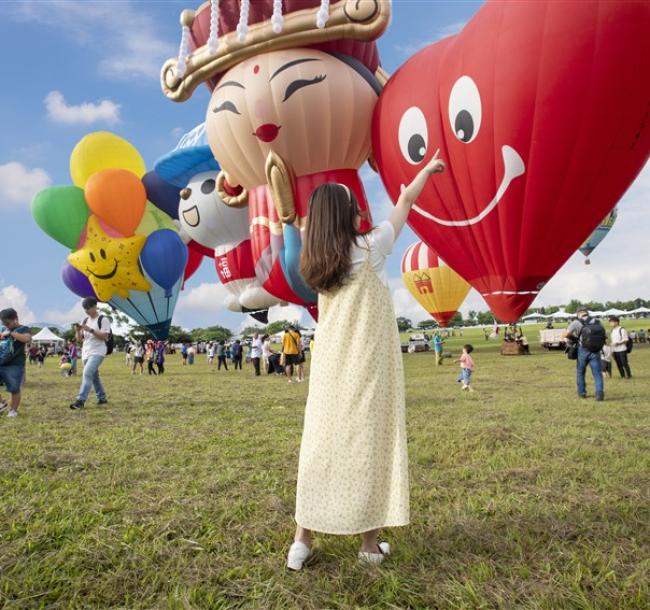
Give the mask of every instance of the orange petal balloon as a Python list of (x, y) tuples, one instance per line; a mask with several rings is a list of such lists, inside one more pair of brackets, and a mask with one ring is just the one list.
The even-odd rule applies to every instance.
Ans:
[(100, 219), (123, 235), (131, 237), (138, 226), (143, 216), (146, 204), (146, 190), (139, 177), (127, 170), (121, 169), (106, 169), (92, 175), (88, 180), (85, 187), (85, 197), (89, 207)]

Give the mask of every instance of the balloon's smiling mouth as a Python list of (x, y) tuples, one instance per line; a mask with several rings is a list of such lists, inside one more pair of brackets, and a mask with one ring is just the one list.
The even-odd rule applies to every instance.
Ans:
[(98, 274), (88, 268), (85, 269), (97, 279), (103, 280), (107, 280), (113, 278), (117, 271), (118, 267), (118, 263), (116, 259), (115, 260), (114, 267), (112, 271), (106, 274)]
[(486, 207), (477, 215), (471, 218), (460, 220), (448, 220), (437, 217), (422, 209), (417, 204), (413, 205), (413, 211), (428, 219), (445, 226), (469, 226), (477, 223), (483, 220), (498, 204), (506, 192), (511, 182), (516, 178), (524, 174), (526, 169), (523, 160), (516, 150), (508, 145), (504, 145), (501, 150), (504, 164), (504, 174), (501, 182), (494, 197)]
[(200, 222), (200, 214), (197, 206), (196, 205), (182, 212), (182, 214), (185, 221), (189, 226), (194, 227), (198, 226)]

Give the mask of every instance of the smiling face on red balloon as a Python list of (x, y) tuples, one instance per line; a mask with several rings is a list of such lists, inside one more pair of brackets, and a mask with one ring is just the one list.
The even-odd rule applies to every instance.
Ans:
[(527, 3), (487, 2), (458, 35), (435, 43), (413, 56), (392, 76), (381, 95), (373, 119), (373, 152), (379, 171), (392, 200), (396, 200), (403, 185), (410, 183), (438, 148), (448, 170), (428, 182), (408, 218), (415, 232), (481, 293), (500, 320), (515, 321), (543, 287), (618, 200), (647, 160), (650, 83), (638, 75), (650, 73), (650, 48), (647, 35), (643, 35), (650, 13), (645, 2), (596, 2), (567, 3), (541, 2)]
[[(470, 162), (486, 164), (486, 160), (492, 156), (493, 131), (489, 121), (494, 115), (494, 97), (489, 83), (482, 83), (481, 72), (467, 73), (440, 84), (440, 97), (427, 96), (419, 101), (420, 105), (410, 105), (402, 111), (397, 122), (397, 143), (402, 159), (402, 172), (408, 174), (419, 171), (435, 149), (440, 148), (440, 155), (451, 162), (466, 159)], [(422, 201), (431, 203), (413, 206), (414, 212), (423, 218), (443, 226), (469, 226), (480, 222), (490, 214), (506, 195), (513, 180), (525, 173), (525, 163), (511, 141), (497, 145), (501, 153), (502, 173), (495, 189), (489, 183), (474, 194), (475, 206), (464, 207), (463, 189), (472, 185), (454, 184), (456, 175), (437, 178), (435, 183), (429, 184), (422, 197)], [(461, 189), (460, 197), (454, 197), (456, 187)], [(436, 193), (445, 194), (445, 199), (436, 197)]]

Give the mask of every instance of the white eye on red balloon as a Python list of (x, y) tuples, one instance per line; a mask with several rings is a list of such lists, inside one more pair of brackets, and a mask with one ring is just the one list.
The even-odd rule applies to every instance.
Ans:
[(482, 108), (480, 94), (476, 84), (469, 76), (463, 75), (454, 84), (451, 90), (448, 107), (450, 124), (452, 131), (458, 140), (464, 143), (469, 143), (475, 139), (478, 134), (480, 128), (482, 115)]
[(416, 106), (412, 106), (405, 111), (400, 120), (398, 132), (398, 139), (401, 152), (406, 161), (414, 165), (421, 163), (425, 157), (428, 145), (428, 130), (425, 117), (421, 109)]

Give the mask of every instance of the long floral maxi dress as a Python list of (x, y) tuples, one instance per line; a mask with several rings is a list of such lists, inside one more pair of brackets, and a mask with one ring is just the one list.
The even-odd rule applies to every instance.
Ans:
[(401, 526), (409, 523), (408, 462), (405, 423), (404, 375), (399, 336), (390, 292), (366, 260), (342, 288), (331, 294), (319, 296), (319, 320), (311, 366), (310, 381), (300, 453), (297, 485), (296, 522), (302, 527), (319, 532), (335, 534), (354, 534), (389, 526)]

